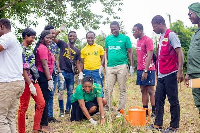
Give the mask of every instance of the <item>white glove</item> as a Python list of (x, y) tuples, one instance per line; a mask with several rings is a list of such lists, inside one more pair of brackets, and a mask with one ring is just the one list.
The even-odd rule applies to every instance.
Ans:
[(30, 90), (31, 93), (35, 96), (37, 96), (36, 88), (34, 86), (32, 82), (29, 86)]
[(61, 24), (60, 28), (59, 26), (59, 31), (62, 31), (60, 32), (65, 31), (66, 27), (66, 24)]
[(54, 88), (53, 81), (52, 79), (48, 81), (48, 89), (51, 91), (53, 91)]
[(83, 72), (80, 72), (78, 77), (80, 81), (81, 80), (83, 79)]
[(60, 81), (64, 81), (65, 80), (63, 75), (61, 74), (63, 73), (59, 73), (59, 75)]
[(89, 120), (93, 125), (97, 125), (97, 121), (93, 120), (93, 118), (89, 119)]
[(101, 74), (103, 73), (103, 66), (101, 64), (101, 67), (99, 69), (99, 74), (100, 78), (102, 78)]
[(131, 77), (133, 77), (134, 71), (134, 67), (130, 66), (130, 71)]

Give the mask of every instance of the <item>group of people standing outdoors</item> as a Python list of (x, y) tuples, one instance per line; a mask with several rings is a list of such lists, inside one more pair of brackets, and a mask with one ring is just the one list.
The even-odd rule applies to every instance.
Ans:
[[(86, 46), (80, 51), (75, 45), (77, 39), (77, 35), (75, 31), (68, 32), (68, 42), (55, 38), (62, 30), (62, 26), (57, 32), (52, 25), (47, 25), (42, 32), (33, 51), (31, 47), (35, 39), (36, 33), (33, 29), (29, 28), (24, 29), (22, 33), (23, 40), (20, 45), (15, 35), (11, 31), (11, 25), (9, 19), (0, 19), (0, 93), (0, 132), (4, 133), (7, 132), (16, 133), (15, 117), (18, 103), (18, 99), (20, 99), (18, 114), (18, 133), (25, 133), (25, 117), (31, 96), (35, 102), (35, 113), (34, 118), (33, 133), (38, 133), (39, 131), (50, 132), (54, 131), (48, 125), (49, 122), (59, 122), (53, 115), (53, 98), (56, 88), (58, 88), (58, 100), (60, 111), (59, 117), (64, 117), (65, 114), (71, 114), (70, 121), (78, 121), (83, 119), (87, 119), (96, 126), (97, 122), (91, 116), (99, 111), (100, 115), (100, 124), (105, 124), (105, 116), (104, 107), (110, 111), (114, 111), (112, 104), (112, 94), (115, 83), (118, 82), (119, 90), (120, 94), (117, 118), (121, 116), (119, 111), (125, 108), (127, 93), (126, 83), (129, 69), (131, 76), (134, 74), (134, 67), (132, 45), (129, 37), (120, 33), (120, 27), (118, 22), (114, 21), (110, 24), (111, 34), (105, 39), (105, 53), (103, 47), (95, 43), (95, 33), (92, 31), (87, 32), (86, 36), (87, 42)], [(143, 29), (143, 25), (139, 23), (135, 24), (132, 29), (133, 36), (137, 39), (136, 53), (137, 57), (137, 79), (136, 84), (140, 86), (142, 97), (142, 103), (144, 108), (148, 108), (149, 98), (152, 106), (151, 116), (156, 118), (154, 124), (149, 126), (149, 129), (166, 132), (175, 132), (179, 129), (180, 113), (180, 107), (178, 97), (178, 84), (184, 80), (183, 73), (183, 54), (180, 41), (175, 33), (166, 27), (165, 19), (161, 15), (156, 15), (151, 22), (153, 30), (156, 34), (160, 34), (156, 63), (153, 60), (154, 48), (152, 39), (144, 34)], [(200, 47), (200, 3), (194, 3), (189, 6), (189, 18), (193, 24), (197, 24), (198, 28), (192, 37), (188, 53), (188, 69), (185, 78), (185, 85), (189, 86), (189, 79), (200, 78), (200, 59), (198, 55)], [(170, 104), (171, 121), (169, 127), (165, 129), (162, 128), (163, 124), (164, 106), (166, 95)], [(193, 88), (192, 92), (194, 97), (195, 104), (198, 109), (200, 114), (200, 88)], [(74, 75), (78, 73), (78, 77), (81, 82), (74, 91)], [(67, 98), (66, 107), (64, 108), (63, 96), (65, 88), (67, 89)], [(103, 70), (106, 66), (106, 71), (105, 88), (103, 85)], [(156, 91), (154, 91), (155, 81), (157, 81)], [(76, 72), (74, 68), (78, 68)]]

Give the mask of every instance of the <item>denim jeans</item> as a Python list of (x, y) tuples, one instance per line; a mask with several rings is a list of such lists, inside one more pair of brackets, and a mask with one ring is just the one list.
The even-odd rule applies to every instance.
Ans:
[(104, 97), (103, 86), (103, 75), (102, 73), (100, 78), (99, 73), (99, 69), (95, 70), (88, 70), (84, 69), (83, 72), (84, 76), (90, 76), (94, 79), (94, 83), (101, 85), (102, 93), (102, 97)]
[(178, 91), (177, 78), (176, 73), (173, 73), (167, 76), (162, 78), (158, 78), (156, 90), (155, 94), (156, 110), (156, 116), (155, 120), (154, 125), (163, 126), (163, 121), (164, 107), (166, 96), (168, 97), (168, 100), (170, 104), (170, 108), (171, 118), (170, 127), (177, 128), (179, 128), (180, 114), (180, 107), (178, 97)]
[[(62, 73), (65, 79), (65, 82), (67, 90), (67, 95), (66, 110), (69, 111), (70, 111), (71, 107), (71, 95), (73, 94), (74, 84), (74, 74), (72, 73), (70, 73), (65, 70), (61, 70)], [(59, 107), (60, 109), (64, 109), (64, 104), (63, 100), (59, 100)], [(63, 87), (62, 89), (64, 89)]]
[(53, 98), (57, 84), (58, 84), (58, 91), (61, 87), (60, 83), (60, 79), (59, 76), (52, 76), (53, 80), (54, 87), (53, 91), (50, 91), (49, 95), (48, 110), (48, 117), (53, 117)]

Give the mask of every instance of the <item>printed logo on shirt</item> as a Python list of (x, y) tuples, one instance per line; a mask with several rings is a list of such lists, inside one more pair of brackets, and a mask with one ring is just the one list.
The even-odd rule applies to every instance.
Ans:
[(168, 38), (163, 38), (162, 42), (163, 41), (164, 42), (168, 42)]
[(93, 51), (95, 52), (83, 54), (86, 56), (93, 55), (98, 56), (98, 51)]
[[(63, 57), (65, 57), (69, 59), (70, 59), (69, 51), (68, 48), (65, 48), (65, 53), (64, 51)], [(74, 57), (73, 55), (77, 54), (76, 53), (73, 49), (71, 49), (70, 47), (71, 54), (71, 58), (73, 61)]]
[(136, 50), (141, 50), (141, 47), (138, 47), (137, 45)]
[(119, 46), (108, 46), (108, 49), (111, 50), (120, 50), (122, 48)]
[(121, 44), (122, 40), (120, 40), (116, 42), (120, 42)]
[[(162, 42), (163, 42), (168, 42), (168, 38), (163, 38)], [(164, 43), (162, 43), (161, 46), (166, 46), (168, 44), (166, 43), (162, 44)]]

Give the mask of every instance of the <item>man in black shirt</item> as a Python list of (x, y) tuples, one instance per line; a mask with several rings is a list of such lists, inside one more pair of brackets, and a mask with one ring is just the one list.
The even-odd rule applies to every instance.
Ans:
[[(77, 39), (77, 36), (75, 31), (70, 31), (68, 34), (68, 38), (69, 42), (67, 44), (66, 42), (55, 38), (54, 41), (58, 46), (60, 49), (59, 65), (63, 76), (64, 76), (67, 90), (67, 98), (65, 114), (69, 114), (70, 113), (71, 105), (71, 96), (73, 92), (74, 86), (74, 76), (75, 74), (73, 70), (72, 65), (76, 66), (78, 70), (79, 74), (79, 79), (81, 79), (83, 78), (83, 74), (80, 65), (80, 50), (74, 46), (75, 43)], [(60, 117), (64, 117), (64, 107), (63, 98), (64, 88), (61, 90), (59, 90), (59, 101), (60, 113)]]

